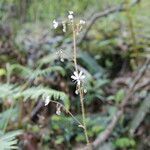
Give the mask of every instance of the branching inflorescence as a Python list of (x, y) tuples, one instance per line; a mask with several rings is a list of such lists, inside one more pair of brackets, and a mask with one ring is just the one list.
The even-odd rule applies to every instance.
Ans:
[[(73, 56), (72, 58), (74, 66), (74, 70), (72, 76), (71, 74), (71, 79), (72, 79), (76, 86), (75, 94), (79, 95), (81, 107), (82, 116), (82, 120), (81, 122), (74, 116), (73, 115), (70, 111), (65, 109), (64, 105), (56, 101), (50, 100), (49, 97), (46, 97), (45, 100), (45, 105), (47, 105), (51, 102), (55, 103), (56, 105), (57, 111), (56, 109), (56, 114), (59, 115), (61, 114), (61, 109), (65, 111), (67, 113), (78, 123), (78, 127), (80, 127), (83, 129), (85, 136), (87, 144), (90, 150), (91, 148), (87, 132), (86, 122), (85, 113), (84, 98), (84, 94), (87, 92), (85, 88), (84, 87), (84, 80), (86, 76), (84, 74), (81, 70), (79, 70), (77, 62), (77, 49), (76, 38), (79, 34), (86, 22), (83, 20), (79, 20), (77, 23), (74, 18), (74, 14), (73, 11), (69, 11), (68, 17), (65, 21), (59, 22), (58, 23), (55, 19), (53, 22), (53, 26), (55, 30), (60, 24), (61, 24), (63, 28), (62, 31), (65, 32), (66, 32), (67, 27), (67, 23), (69, 27), (71, 27), (73, 42)], [(60, 58), (61, 62), (63, 59), (64, 58)], [(61, 57), (61, 55), (58, 56)], [(62, 54), (62, 49), (61, 52)]]

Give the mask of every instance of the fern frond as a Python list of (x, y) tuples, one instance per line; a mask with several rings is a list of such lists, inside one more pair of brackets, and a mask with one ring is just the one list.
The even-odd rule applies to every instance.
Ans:
[(18, 117), (17, 114), (18, 116), (17, 110), (18, 112), (17, 108), (18, 107), (14, 108), (10, 108), (0, 113), (0, 130), (3, 130), (4, 131), (6, 125), (8, 120), (9, 120), (10, 116), (12, 116), (11, 113), (12, 115), (13, 113), (13, 117), (10, 117), (13, 119)]
[(52, 66), (48, 68), (44, 69), (38, 69), (40, 68), (33, 70), (34, 69), (30, 69), (21, 65), (17, 64), (14, 64), (10, 66), (11, 70), (11, 73), (15, 71), (16, 70), (18, 70), (19, 74), (23, 77), (30, 79), (34, 79), (40, 76), (45, 76), (50, 73), (53, 72), (58, 71), (63, 77), (65, 74), (65, 70), (60, 66)]
[(16, 85), (8, 84), (1, 84), (0, 82), (0, 98), (5, 99), (7, 97), (11, 97), (16, 93), (17, 93), (19, 89), (16, 87), (14, 86)]
[(53, 99), (56, 100), (60, 99), (61, 100), (62, 100), (64, 104), (66, 109), (69, 109), (70, 104), (69, 103), (69, 99), (67, 95), (63, 92), (52, 89), (45, 87), (40, 86), (36, 87), (31, 87), (26, 89), (22, 91), (22, 88), (19, 86), (16, 87), (15, 85), (7, 84), (1, 84), (0, 89), (0, 98), (4, 99), (4, 98), (8, 97), (12, 97), (13, 99), (17, 99), (21, 97), (22, 97), (25, 99), (23, 100), (32, 99), (36, 100), (43, 96), (48, 96)]
[(35, 100), (42, 96), (48, 96), (53, 99), (56, 100), (60, 99), (61, 100), (62, 100), (64, 104), (66, 109), (68, 110), (69, 108), (69, 99), (67, 95), (63, 92), (52, 89), (47, 88), (45, 87), (40, 86), (36, 87), (32, 87), (25, 90), (17, 94), (16, 97), (18, 97), (23, 96), (25, 100), (30, 99), (28, 98), (32, 99), (36, 99)]
[(17, 145), (18, 139), (17, 141), (16, 136), (20, 135), (21, 133), (22, 135), (22, 131), (20, 130), (16, 130), (18, 131), (12, 131), (2, 135), (0, 135), (0, 149), (3, 150), (13, 150), (11, 149), (15, 150), (13, 149), (18, 149)]
[(62, 77), (63, 76), (65, 75), (65, 71), (62, 67), (58, 66), (55, 66), (45, 69), (42, 70), (38, 69), (32, 71), (32, 74), (29, 75), (31, 79), (34, 79), (40, 76), (44, 76), (52, 72), (59, 71), (57, 72), (61, 73)]

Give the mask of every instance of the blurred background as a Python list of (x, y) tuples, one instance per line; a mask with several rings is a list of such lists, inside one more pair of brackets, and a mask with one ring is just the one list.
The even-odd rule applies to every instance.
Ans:
[[(43, 96), (48, 95), (53, 99), (58, 101), (64, 104), (65, 108), (70, 110), (74, 116), (81, 120), (81, 114), (79, 96), (75, 94), (75, 84), (71, 82), (71, 77), (73, 70), (72, 55), (72, 39), (71, 30), (67, 29), (66, 33), (62, 33), (62, 26), (59, 26), (57, 30), (53, 30), (53, 19), (61, 21), (67, 18), (69, 11), (73, 11), (76, 19), (83, 19), (87, 23), (77, 38), (77, 58), (79, 67), (86, 74), (86, 81), (85, 85), (87, 92), (85, 95), (86, 119), (88, 134), (91, 142), (95, 141), (111, 122), (112, 118), (118, 111), (129, 90), (141, 67), (146, 60), (150, 59), (150, 1), (148, 0), (1, 0), (0, 3), (0, 146), (0, 150), (14, 149), (16, 144), (22, 150), (59, 150), (82, 149), (86, 143), (82, 129), (78, 127), (75, 121), (66, 113), (62, 111), (60, 116), (56, 114), (56, 105), (51, 103), (44, 107)], [(150, 138), (149, 134), (150, 124), (150, 96), (149, 92), (150, 88), (150, 71), (148, 67), (144, 74), (136, 84), (129, 98), (127, 105), (123, 108), (124, 112), (121, 116), (110, 135), (102, 144), (98, 149), (103, 150), (150, 150)]]

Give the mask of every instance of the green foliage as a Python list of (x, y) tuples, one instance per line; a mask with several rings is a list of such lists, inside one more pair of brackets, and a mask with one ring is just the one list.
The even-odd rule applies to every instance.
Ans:
[(19, 90), (19, 88), (16, 88), (15, 85), (6, 84), (2, 84), (1, 82), (0, 87), (0, 94), (1, 92), (0, 97), (3, 101), (6, 97), (13, 97)]
[[(0, 114), (0, 130), (6, 131), (5, 130), (6, 128), (9, 120), (11, 117), (11, 120), (15, 120), (18, 116), (18, 111), (17, 107), (15, 108), (10, 108), (6, 110), (1, 113)], [(13, 113), (13, 117), (12, 115)]]
[(49, 73), (58, 71), (60, 74), (64, 76), (65, 74), (65, 70), (60, 66), (52, 66), (48, 68), (44, 69), (42, 69), (38, 68), (34, 70), (20, 65), (18, 64), (12, 64), (14, 65), (10, 65), (9, 68), (10, 76), (13, 72), (18, 73), (23, 77), (30, 79), (36, 79), (37, 77), (44, 76), (48, 75)]
[(118, 148), (123, 148), (134, 147), (136, 144), (135, 140), (127, 137), (123, 137), (118, 139), (115, 141), (115, 146)]
[(92, 78), (93, 79), (89, 79), (86, 84), (86, 88), (88, 92), (87, 93), (85, 96), (86, 102), (88, 104), (92, 104), (90, 103), (94, 101), (92, 100), (98, 99), (103, 101), (104, 99), (104, 93), (103, 89), (105, 85), (106, 86), (109, 82), (109, 80), (105, 78), (102, 79), (102, 78), (95, 80)]
[(15, 139), (17, 138), (15, 137), (19, 135), (23, 133), (22, 132), (21, 130), (15, 130), (17, 131), (13, 131), (3, 134), (0, 135), (0, 149), (3, 150), (8, 150), (17, 149), (19, 148), (15, 145), (17, 145), (17, 141), (19, 140)]
[[(28, 15), (30, 20), (47, 20), (56, 18), (60, 16), (64, 16), (68, 11), (71, 7), (71, 10), (79, 13), (84, 12), (82, 11), (86, 9), (90, 6), (97, 3), (97, 0), (91, 0), (93, 1), (85, 0), (81, 0), (83, 1), (78, 0), (74, 1), (62, 0), (64, 1), (54, 0), (45, 0), (41, 1), (39, 0), (35, 1), (35, 0), (31, 3), (28, 13)], [(98, 5), (98, 8), (103, 7), (100, 5)]]
[[(103, 125), (102, 127), (100, 124), (96, 124), (98, 125), (91, 126), (91, 130), (88, 130), (88, 136), (91, 137), (97, 136), (99, 133), (105, 129)], [(92, 125), (93, 125), (93, 124), (92, 123)]]
[[(56, 138), (56, 142), (59, 142), (60, 145), (63, 142), (69, 143), (72, 138), (75, 137), (75, 140), (78, 142), (85, 142), (85, 137), (81, 128), (77, 126), (76, 122), (74, 122), (73, 118), (69, 117), (64, 117), (61, 115), (62, 116), (53, 115), (51, 118), (51, 123), (50, 123), (52, 131), (55, 133)], [(88, 118), (87, 117), (86, 123), (87, 121), (88, 135), (90, 137), (95, 137), (102, 131), (103, 131), (110, 118), (109, 117), (105, 118), (101, 117), (96, 117), (99, 115), (95, 115)], [(81, 116), (75, 116), (76, 118), (81, 119)]]
[(118, 90), (116, 94), (114, 95), (109, 96), (107, 99), (108, 100), (113, 100), (117, 103), (120, 103), (123, 99), (125, 97), (125, 93), (123, 89), (119, 89), (121, 90)]
[(62, 136), (57, 136), (55, 142), (56, 144), (60, 144), (64, 142), (64, 137)]
[(81, 133), (77, 135), (75, 139), (77, 142), (85, 142), (85, 138), (84, 134)]
[(118, 103), (120, 103), (123, 99), (125, 95), (125, 94), (123, 89), (121, 89), (116, 93), (115, 97), (115, 101)]
[(130, 129), (130, 133), (133, 135), (136, 130), (144, 119), (147, 113), (149, 112), (150, 108), (150, 94), (147, 95), (147, 96), (141, 104), (138, 110), (135, 115), (135, 116), (131, 122)]
[[(54, 72), (58, 72), (61, 76), (65, 76), (65, 84), (71, 97), (74, 97), (73, 101), (75, 104), (78, 102), (71, 92), (70, 85), (70, 81), (67, 81), (70, 69), (72, 72), (71, 51), (64, 50), (66, 53), (64, 58), (69, 60), (62, 63), (63, 67), (58, 66), (58, 56), (56, 53), (56, 49), (60, 48), (62, 44), (70, 43), (71, 39), (67, 34), (67, 40), (62, 39), (62, 42), (56, 42), (54, 38), (54, 44), (50, 44), (53, 39), (50, 35), (54, 35), (53, 30), (51, 34), (50, 27), (49, 25), (44, 31), (42, 28), (40, 22), (46, 26), (44, 22), (48, 22), (48, 25), (52, 24), (52, 20), (55, 18), (61, 21), (67, 14), (70, 9), (75, 12), (75, 16), (82, 14), (84, 20), (89, 21), (87, 18), (94, 12), (100, 12), (108, 8), (114, 7), (113, 5), (121, 4), (125, 0), (77, 0), (73, 1), (63, 0), (0, 0), (0, 32), (1, 30), (1, 25), (6, 23), (13, 24), (11, 36), (9, 35), (3, 38), (3, 33), (7, 35), (7, 26), (5, 33), (3, 30), (3, 25), (0, 40), (0, 46), (3, 48), (9, 49), (8, 53), (0, 55), (1, 64), (0, 65), (0, 79), (2, 83), (0, 83), (0, 112), (0, 130), (6, 130), (9, 119), (16, 120), (19, 114), (18, 106), (5, 110), (5, 102), (11, 100), (15, 106), (15, 100), (40, 100), (45, 96), (50, 96), (51, 99), (62, 101), (66, 109), (69, 109), (70, 105), (68, 96), (63, 92), (57, 90), (51, 89), (51, 85), (45, 86), (45, 82), (40, 85), (33, 81), (36, 85), (33, 86), (27, 84), (33, 80), (38, 81), (39, 77), (45, 81), (46, 79), (56, 75)], [(136, 45), (133, 44), (130, 35), (130, 27), (128, 27), (128, 19), (126, 13), (119, 13), (117, 12), (99, 20), (93, 25), (86, 38), (79, 47), (77, 56), (79, 64), (85, 70), (87, 79), (86, 84), (84, 85), (88, 92), (85, 95), (85, 103), (88, 107), (87, 109), (90, 113), (91, 116), (86, 120), (88, 127), (88, 135), (92, 140), (95, 139), (98, 134), (103, 131), (110, 121), (110, 118), (113, 117), (117, 109), (117, 106), (112, 106), (105, 104), (101, 106), (100, 113), (108, 116), (103, 118), (99, 114), (94, 117), (92, 116), (97, 106), (93, 106), (92, 103), (95, 99), (105, 100), (106, 94), (103, 88), (110, 81), (105, 78), (106, 69), (114, 71), (112, 72), (120, 71), (123, 63), (128, 61), (130, 57), (137, 57), (136, 53), (132, 53), (133, 47), (140, 51), (138, 57), (150, 57), (149, 52), (149, 37), (150, 33), (149, 26), (150, 21), (149, 16), (149, 0), (143, 0), (140, 4), (135, 6), (129, 13), (130, 13), (136, 40)], [(67, 143), (68, 144), (74, 140), (78, 142), (85, 142), (85, 138), (83, 134), (83, 130), (76, 125), (72, 118), (64, 116), (62, 112), (62, 116), (51, 116), (50, 129), (43, 138), (46, 142), (53, 141), (57, 144)], [(25, 66), (14, 64), (24, 56), (19, 53), (19, 57), (15, 57), (10, 52), (17, 51), (13, 49), (24, 50), (23, 46), (21, 46), (25, 39), (30, 40), (29, 42), (34, 42), (34, 37), (41, 40), (40, 41), (38, 46), (37, 42), (33, 43), (37, 49), (37, 53), (32, 51), (26, 54), (27, 58), (25, 58), (26, 63), (34, 55), (38, 55), (38, 51), (43, 52), (41, 57), (35, 63), (35, 69), (31, 68), (25, 63), (21, 63)], [(149, 108), (149, 97), (143, 101), (131, 123), (131, 134), (135, 131), (143, 120), (147, 113)], [(0, 150), (16, 148), (15, 146), (17, 143), (15, 136), (7, 134), (0, 136)], [(136, 145), (134, 139), (126, 137), (121, 137), (114, 142), (115, 148), (127, 149)], [(108, 100), (114, 100), (116, 104), (121, 103), (125, 96), (124, 90), (120, 89), (114, 94), (108, 97)], [(14, 32), (18, 31), (18, 27), (21, 28), (26, 32), (27, 36), (23, 37), (23, 31), (18, 38), (22, 40), (20, 43), (14, 42), (15, 36)], [(123, 124), (119, 125), (113, 133), (112, 138), (118, 137), (116, 130), (123, 133), (126, 129)], [(38, 123), (35, 125), (30, 124), (29, 130), (36, 133), (40, 132), (41, 128)], [(18, 18), (25, 18), (24, 21), (29, 23), (29, 30), (24, 30), (25, 25), (21, 25)], [(34, 36), (29, 36), (32, 29), (36, 27), (37, 23), (41, 29), (37, 32), (33, 32)], [(51, 38), (47, 45), (41, 45), (45, 35)], [(107, 143), (107, 147), (100, 149), (113, 149), (112, 146)], [(76, 107), (72, 105), (71, 110), (76, 111)], [(81, 116), (75, 116), (80, 120), (81, 120)], [(6, 69), (3, 68), (7, 62)], [(5, 81), (10, 84), (3, 84)], [(23, 77), (23, 82), (19, 79)], [(105, 90), (109, 92), (109, 87)], [(22, 121), (26, 120), (26, 118), (22, 118)], [(134, 111), (134, 107), (132, 107), (132, 112)], [(16, 18), (16, 22), (12, 20)], [(65, 68), (64, 64), (69, 68)], [(5, 38), (6, 43), (3, 42)], [(82, 48), (84, 52), (80, 51)], [(88, 40), (87, 44), (84, 43)], [(90, 55), (87, 51), (91, 52)], [(118, 67), (120, 64), (120, 69)]]
[(18, 99), (22, 97), (23, 97), (24, 100), (30, 99), (37, 100), (41, 97), (44, 96), (49, 96), (49, 97), (54, 99), (57, 100), (59, 99), (62, 100), (67, 110), (68, 108), (69, 110), (70, 103), (69, 105), (69, 100), (68, 96), (64, 93), (59, 91), (44, 87), (40, 86), (36, 87), (31, 87), (24, 90), (19, 86), (17, 86), (10, 84), (1, 84), (0, 89), (0, 93), (3, 93), (1, 94), (0, 94), (0, 98), (4, 99), (10, 97), (14, 99)]
[(105, 71), (96, 61), (89, 53), (85, 52), (80, 52), (79, 59), (82, 65), (88, 70), (89, 70), (89, 72), (97, 77), (102, 77), (104, 75)]

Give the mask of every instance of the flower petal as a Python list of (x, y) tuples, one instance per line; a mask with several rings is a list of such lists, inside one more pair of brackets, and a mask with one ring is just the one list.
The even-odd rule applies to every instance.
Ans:
[(77, 77), (73, 75), (70, 77), (74, 80), (77, 80)]
[(74, 74), (78, 80), (79, 76), (78, 73), (75, 71), (74, 70)]
[(82, 71), (79, 72), (79, 77), (81, 77), (82, 73)]
[(79, 78), (81, 78), (81, 80), (85, 79), (85, 75), (83, 75)]

